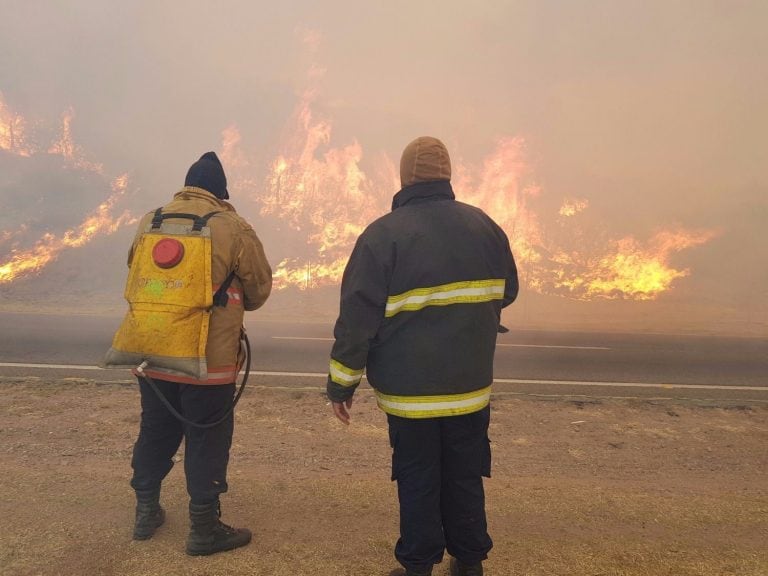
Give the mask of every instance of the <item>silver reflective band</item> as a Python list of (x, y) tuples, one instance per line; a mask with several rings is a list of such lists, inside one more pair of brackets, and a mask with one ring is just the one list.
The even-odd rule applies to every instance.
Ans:
[(402, 311), (409, 311), (418, 310), (428, 306), (437, 305), (441, 306), (454, 304), (486, 302), (503, 298), (505, 286), (505, 279), (491, 279), (487, 280), (466, 281), (425, 288), (419, 288), (397, 295), (388, 297), (384, 316), (390, 317)]
[(362, 378), (363, 370), (353, 370), (345, 366), (339, 362), (332, 359), (330, 362), (329, 371), (332, 381), (342, 386), (350, 386), (358, 384)]

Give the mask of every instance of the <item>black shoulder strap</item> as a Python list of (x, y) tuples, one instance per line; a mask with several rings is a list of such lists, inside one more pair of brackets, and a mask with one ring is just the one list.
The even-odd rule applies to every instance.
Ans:
[(207, 223), (211, 217), (223, 211), (212, 211), (202, 216), (186, 213), (162, 213), (162, 208), (158, 208), (154, 213), (152, 221), (152, 229), (154, 230), (161, 227), (163, 220), (170, 218), (183, 218), (193, 220), (193, 224), (192, 231), (199, 232)]
[(213, 296), (213, 306), (226, 307), (229, 297), (227, 292), (235, 276), (235, 272), (233, 270), (226, 278), (222, 284), (219, 287)]

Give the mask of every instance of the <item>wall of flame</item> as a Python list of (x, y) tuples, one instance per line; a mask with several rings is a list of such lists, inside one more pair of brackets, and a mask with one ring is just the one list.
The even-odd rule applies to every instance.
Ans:
[(106, 199), (86, 214), (82, 221), (58, 234), (50, 231), (45, 232), (29, 244), (28, 234), (30, 230), (28, 223), (22, 222), (14, 229), (0, 231), (0, 285), (5, 284), (40, 273), (64, 251), (82, 247), (100, 236), (112, 234), (121, 227), (137, 221), (129, 210), (120, 210), (120, 205), (130, 187), (127, 173), (112, 177), (106, 175), (103, 165), (87, 160), (81, 148), (74, 142), (72, 135), (73, 109), (68, 109), (62, 115), (58, 139), (45, 146), (38, 142), (24, 117), (10, 109), (0, 93), (0, 152), (26, 158), (42, 154), (62, 157), (69, 169), (80, 172), (97, 174), (104, 177), (109, 183)]
[[(312, 86), (302, 92), (273, 157), (264, 159), (249, 150), (237, 124), (223, 128), (219, 151), (240, 211), (274, 227), (279, 237), (273, 257), (276, 290), (310, 290), (339, 283), (353, 244), (366, 225), (389, 209), (390, 198), (399, 188), (396, 161), (384, 153), (369, 159), (357, 140), (335, 146), (331, 120), (317, 116), (312, 109), (318, 92)], [(708, 242), (718, 233), (714, 230), (691, 230), (679, 226), (656, 230), (645, 240), (628, 235), (605, 239), (605, 232), (585, 230), (583, 216), (590, 211), (589, 198), (564, 198), (554, 212), (546, 213), (535, 204), (544, 194), (527, 159), (526, 143), (522, 136), (500, 138), (482, 161), (475, 164), (463, 162), (457, 150), (453, 150), (453, 183), (458, 199), (483, 208), (506, 230), (526, 289), (582, 300), (601, 299), (652, 300), (673, 289), (676, 282), (692, 273), (691, 269), (676, 267), (672, 261), (677, 254)], [(12, 110), (0, 96), (0, 153), (26, 158), (44, 154), (62, 157), (72, 170), (103, 175), (109, 182), (105, 200), (88, 212), (84, 219), (61, 233), (47, 232), (30, 241), (28, 225), (22, 221), (15, 229), (0, 230), (0, 286), (41, 272), (64, 251), (76, 249), (137, 220), (124, 206), (130, 185), (127, 173), (108, 177), (102, 164), (89, 160), (73, 138), (74, 111), (68, 108), (62, 115), (57, 139), (41, 144), (24, 116)], [(563, 229), (575, 231), (569, 237), (601, 236), (601, 243), (569, 243)], [(315, 68), (312, 77), (323, 75)]]

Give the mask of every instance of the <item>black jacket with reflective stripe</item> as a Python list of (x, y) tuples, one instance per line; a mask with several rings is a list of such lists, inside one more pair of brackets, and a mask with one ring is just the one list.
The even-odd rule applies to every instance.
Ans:
[(403, 189), (394, 197), (392, 212), (371, 223), (358, 239), (345, 270), (342, 280), (340, 314), (335, 326), (327, 395), (336, 402), (351, 398), (364, 368), (370, 383), (379, 393), (396, 396), (428, 396), (461, 394), (485, 388), (491, 384), (494, 352), (501, 310), (516, 298), (518, 291), (517, 271), (506, 233), (479, 208), (456, 201), (449, 181), (418, 183)]

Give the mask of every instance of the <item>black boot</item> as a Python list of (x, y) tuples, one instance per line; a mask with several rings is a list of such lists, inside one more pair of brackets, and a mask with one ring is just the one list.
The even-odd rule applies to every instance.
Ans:
[(431, 567), (427, 572), (416, 572), (402, 568), (397, 568), (390, 572), (389, 576), (432, 576), (432, 571)]
[(465, 564), (455, 558), (451, 558), (450, 565), (450, 576), (483, 576), (483, 572), (482, 561), (472, 565)]
[(147, 540), (153, 536), (157, 528), (163, 524), (165, 519), (165, 512), (159, 503), (160, 489), (155, 490), (141, 491), (136, 491), (136, 500), (137, 498), (135, 521), (133, 536), (133, 540)]
[(207, 504), (194, 504), (190, 502), (189, 508), (191, 528), (186, 547), (187, 554), (195, 556), (212, 554), (217, 552), (231, 550), (248, 544), (251, 540), (252, 534), (248, 529), (237, 529), (220, 522), (220, 505), (218, 501)]

